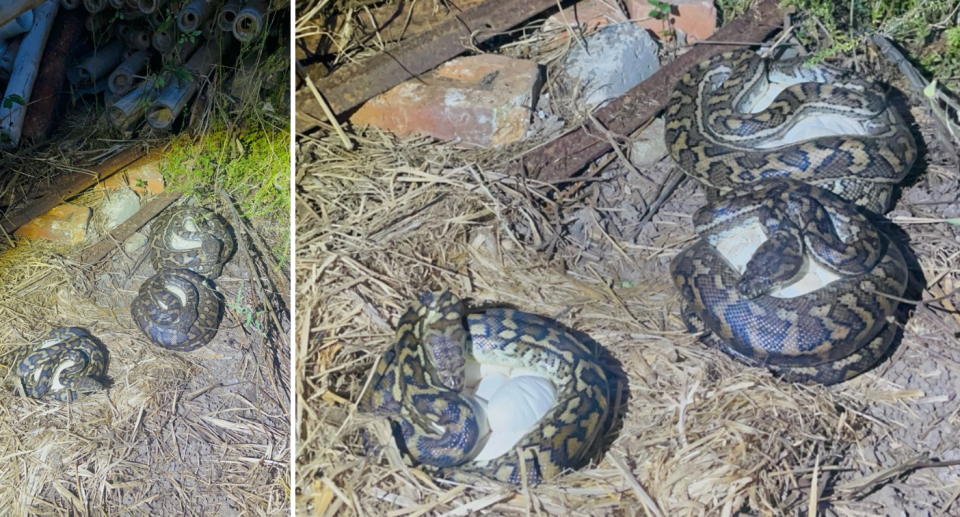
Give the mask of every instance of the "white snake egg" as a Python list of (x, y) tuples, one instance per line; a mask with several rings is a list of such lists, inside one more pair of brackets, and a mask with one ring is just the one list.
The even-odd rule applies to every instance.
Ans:
[(527, 431), (534, 426), (555, 403), (556, 399), (556, 389), (552, 382), (541, 377), (529, 376), (520, 376), (509, 380), (500, 387), (489, 400), (487, 408), (490, 427), (493, 432)]
[[(715, 248), (728, 262), (737, 271), (742, 274), (746, 268), (747, 263), (760, 245), (767, 240), (759, 221), (753, 221), (723, 236), (718, 242), (714, 243)], [(803, 270), (800, 276), (781, 288), (772, 291), (767, 295), (779, 298), (792, 298), (815, 291), (840, 278), (840, 276), (828, 270), (810, 258), (809, 253), (805, 253)]]

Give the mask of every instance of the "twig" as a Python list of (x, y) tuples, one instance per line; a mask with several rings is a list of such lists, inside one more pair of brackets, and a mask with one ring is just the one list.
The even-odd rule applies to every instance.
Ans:
[(309, 75), (303, 70), (303, 66), (297, 60), (296, 64), (297, 70), (303, 78), (307, 86), (323, 111), (327, 119), (331, 124), (347, 150), (354, 150), (354, 144), (343, 130), (336, 117), (316, 87)]

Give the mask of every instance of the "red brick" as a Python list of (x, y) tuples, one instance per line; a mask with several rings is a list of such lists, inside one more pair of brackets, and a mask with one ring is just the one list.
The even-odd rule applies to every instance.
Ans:
[[(667, 0), (671, 7), (669, 21), (687, 35), (687, 43), (706, 39), (715, 32), (717, 25), (717, 13), (716, 8), (712, 0)], [(662, 20), (649, 17), (649, 13), (655, 8), (646, 0), (626, 0), (626, 4), (631, 19), (639, 22), (641, 26), (652, 31), (662, 38), (662, 33), (665, 26), (669, 31), (669, 25)]]
[(139, 159), (120, 171), (103, 181), (102, 186), (107, 189), (114, 190), (128, 185), (139, 194), (144, 195), (148, 192), (155, 195), (163, 192), (165, 184), (160, 169), (160, 159), (152, 153)]
[[(669, 19), (673, 25), (687, 35), (687, 43), (705, 39), (715, 32), (717, 24), (717, 12), (713, 2), (708, 0), (667, 0), (671, 7)], [(544, 25), (544, 30), (555, 30), (566, 25), (573, 27), (583, 27), (589, 32), (603, 25), (625, 21), (622, 12), (604, 0), (584, 0), (560, 12), (548, 18)], [(625, 3), (631, 20), (652, 32), (662, 39), (664, 29), (670, 30), (670, 25), (662, 20), (650, 17), (650, 12), (655, 8), (646, 0), (626, 0)]]
[(93, 209), (87, 207), (82, 207), (74, 205), (65, 204), (55, 207), (46, 213), (35, 218), (15, 231), (15, 236), (31, 239), (41, 239), (68, 244), (75, 244), (80, 242), (84, 239), (87, 226)]
[(420, 134), (443, 140), (459, 139), (463, 143), (489, 147), (517, 141), (523, 138), (528, 127), (541, 83), (539, 67), (535, 62), (496, 55), (479, 55), (455, 59), (416, 80), (407, 81), (372, 99), (359, 108), (351, 118), (353, 124), (373, 126), (391, 131), (401, 136)]
[(584, 0), (578, 3), (550, 16), (543, 25), (543, 31), (554, 31), (566, 26), (584, 28), (587, 33), (609, 23), (625, 22), (626, 18), (620, 9), (615, 7), (610, 3), (599, 0)]

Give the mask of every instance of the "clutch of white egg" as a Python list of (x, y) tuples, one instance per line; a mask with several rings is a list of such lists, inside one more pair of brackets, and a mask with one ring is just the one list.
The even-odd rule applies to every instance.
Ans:
[(485, 442), (472, 461), (484, 461), (497, 458), (511, 451), (518, 441), (534, 428), (556, 402), (556, 388), (551, 380), (544, 378), (526, 370), (481, 364), (467, 360), (464, 394), (480, 407), (487, 424), (486, 428), (481, 424), (482, 433), (486, 433)]

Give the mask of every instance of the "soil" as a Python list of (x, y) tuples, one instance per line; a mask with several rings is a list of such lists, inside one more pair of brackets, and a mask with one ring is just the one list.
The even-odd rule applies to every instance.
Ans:
[[(886, 231), (911, 253), (916, 293), (930, 285), (921, 295), (926, 304), (910, 310), (901, 338), (888, 359), (858, 380), (828, 389), (863, 403), (857, 409), (868, 423), (855, 446), (848, 449), (834, 474), (827, 476), (820, 510), (826, 515), (875, 515), (897, 517), (960, 516), (960, 465), (934, 466), (938, 462), (960, 461), (960, 314), (951, 302), (959, 302), (954, 290), (960, 286), (956, 265), (960, 250), (960, 226), (945, 224), (905, 224), (912, 218), (955, 218), (960, 212), (960, 174), (951, 161), (957, 154), (937, 141), (932, 122), (922, 108), (912, 108), (912, 117), (921, 131), (915, 135), (922, 149), (911, 180), (902, 188), (895, 207), (887, 216), (894, 223)], [(695, 238), (690, 217), (706, 201), (701, 186), (686, 179), (650, 219), (651, 225), (642, 223), (660, 188), (676, 168), (669, 158), (654, 165), (632, 169), (611, 166), (568, 228), (570, 237), (583, 248), (575, 267), (583, 274), (593, 271), (622, 283), (649, 285), (667, 283), (669, 260)], [(913, 463), (926, 464), (866, 485), (863, 491), (845, 490), (846, 485), (875, 473)], [(626, 254), (616, 251), (605, 233), (627, 241)], [(941, 302), (931, 299), (951, 295)], [(658, 292), (664, 285), (650, 288)]]

